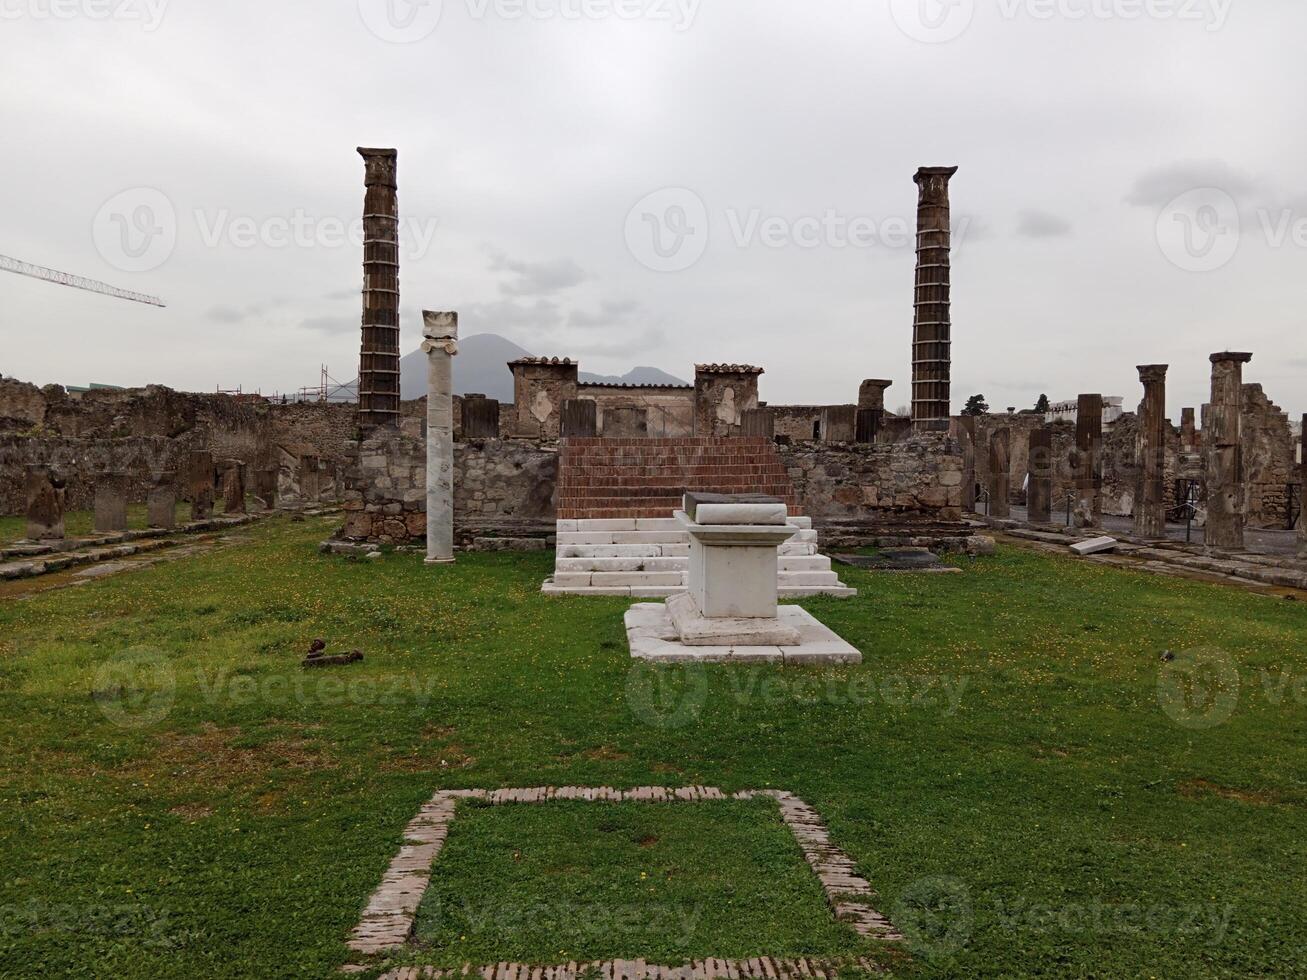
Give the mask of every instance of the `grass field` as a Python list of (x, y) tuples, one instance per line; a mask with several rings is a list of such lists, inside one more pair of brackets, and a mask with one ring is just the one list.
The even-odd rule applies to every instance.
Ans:
[[(618, 599), (545, 599), (538, 592), (553, 555), (466, 555), (454, 568), (428, 569), (412, 554), (355, 564), (315, 553), (330, 524), (272, 521), (248, 528), (249, 544), (0, 605), (0, 977), (327, 977), (348, 958), (344, 940), (400, 843), (401, 829), (436, 788), (514, 785), (708, 785), (792, 790), (822, 812), (834, 839), (880, 892), (874, 904), (913, 937), (910, 956), (882, 954), (895, 976), (1285, 977), (1307, 975), (1307, 610), (1300, 603), (1006, 549), (951, 576), (880, 576), (844, 569), (860, 598), (803, 603), (866, 654), (864, 666), (825, 671), (746, 667), (645, 669), (628, 661)], [(423, 909), (421, 956), (434, 963), (518, 957), (554, 962), (570, 944), (637, 958), (662, 951), (860, 950), (854, 937), (822, 916), (819, 891), (780, 826), (740, 804), (691, 810), (465, 808), (438, 863), (430, 899), (461, 910), (463, 921)], [(684, 935), (580, 929), (588, 895), (627, 909), (649, 903), (647, 874), (668, 885), (654, 913), (675, 916), (702, 894), (710, 907)], [(298, 660), (318, 635), (334, 650), (363, 649), (366, 661), (343, 669), (303, 672)], [(739, 921), (719, 908), (726, 893), (739, 904)]]
[[(93, 510), (69, 511), (65, 515), (65, 533), (70, 537), (93, 535), (94, 515)], [(0, 545), (9, 544), (24, 538), (26, 534), (26, 518), (19, 516), (0, 516)], [(145, 503), (132, 503), (127, 507), (129, 529), (143, 529), (148, 526), (147, 509)], [(191, 504), (179, 501), (176, 506), (176, 515), (178, 523), (184, 523), (190, 520)]]

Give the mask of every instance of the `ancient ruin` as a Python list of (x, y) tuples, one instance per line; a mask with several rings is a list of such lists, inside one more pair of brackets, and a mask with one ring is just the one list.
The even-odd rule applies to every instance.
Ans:
[(914, 178), (919, 190), (917, 233), (917, 262), (914, 308), (912, 376), (912, 421), (917, 431), (935, 431), (947, 429), (951, 411), (951, 222), (949, 183), (958, 167), (923, 167)]
[(394, 149), (358, 148), (365, 164), (363, 313), (358, 392), (358, 411), (360, 430), (365, 432), (379, 425), (392, 424), (398, 419), (400, 408), (399, 242), (398, 238), (397, 153)]
[(1246, 496), (1243, 480), (1244, 470), (1241, 451), (1242, 367), (1252, 359), (1252, 354), (1224, 352), (1211, 355), (1212, 369), (1211, 402), (1203, 408), (1203, 428), (1206, 451), (1207, 501), (1206, 543), (1212, 548), (1240, 550), (1244, 547), (1244, 503)]
[(1165, 528), (1166, 494), (1165, 490), (1166, 414), (1165, 410), (1167, 365), (1148, 365), (1137, 367), (1144, 390), (1144, 398), (1140, 405), (1137, 456), (1139, 471), (1139, 489), (1134, 502), (1135, 533), (1144, 537), (1164, 537)]
[(423, 349), (428, 359), (426, 499), (427, 527), (427, 564), (447, 564), (454, 561), (453, 481), (454, 477), (453, 436), (453, 396), (452, 359), (457, 352), (458, 330), (458, 313), (424, 311)]

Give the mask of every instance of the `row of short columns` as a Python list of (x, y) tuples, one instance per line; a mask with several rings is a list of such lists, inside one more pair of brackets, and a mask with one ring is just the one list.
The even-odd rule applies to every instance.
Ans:
[[(1245, 476), (1242, 459), (1242, 366), (1252, 360), (1252, 354), (1240, 352), (1212, 353), (1211, 402), (1203, 406), (1203, 440), (1207, 503), (1206, 546), (1235, 552), (1245, 547)], [(1164, 538), (1166, 523), (1165, 459), (1167, 446), (1166, 381), (1168, 365), (1154, 364), (1137, 367), (1143, 391), (1136, 448), (1138, 469), (1134, 516), (1134, 533), (1145, 538)], [(1083, 394), (1079, 398), (1074, 451), (1070, 463), (1076, 478), (1071, 522), (1078, 528), (1099, 527), (1102, 520), (1102, 434), (1103, 400), (1099, 394)], [(1053, 470), (1052, 428), (1044, 425), (1031, 433), (1027, 490), (1028, 520), (1032, 523), (1051, 522)], [(989, 516), (1009, 516), (1010, 468), (1010, 430), (1004, 427), (992, 431), (987, 449), (989, 466)], [(961, 443), (964, 469), (964, 510), (975, 510), (976, 431), (974, 418), (958, 418), (953, 431)], [(1198, 444), (1193, 410), (1187, 408), (1182, 418), (1181, 451), (1192, 451)], [(1307, 525), (1301, 501), (1297, 535), (1299, 555), (1307, 558)], [(1307, 496), (1307, 419), (1304, 415), (1302, 461), (1302, 494)]]
[[(220, 471), (225, 513), (231, 515), (247, 513), (245, 467), (239, 460), (223, 460), (220, 470), (209, 451), (192, 451), (186, 460), (185, 479), (191, 504), (191, 521), (201, 521), (211, 517), (216, 501), (215, 478)], [(32, 541), (62, 540), (66, 535), (64, 519), (68, 486), (54, 467), (46, 465), (28, 466), (26, 477), (26, 538)], [(132, 477), (123, 471), (102, 474), (95, 482), (93, 509), (93, 529), (100, 534), (128, 530), (127, 508)], [(147, 525), (152, 528), (171, 529), (176, 526), (176, 473), (162, 472), (156, 475), (146, 497)], [(276, 506), (278, 470), (270, 467), (255, 473), (255, 498), (261, 506), (270, 509)]]

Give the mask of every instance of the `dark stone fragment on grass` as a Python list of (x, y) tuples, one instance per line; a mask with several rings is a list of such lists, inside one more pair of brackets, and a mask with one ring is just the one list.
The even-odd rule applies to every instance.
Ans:
[(302, 667), (307, 668), (329, 666), (342, 666), (364, 660), (364, 655), (359, 651), (355, 650), (348, 654), (329, 656), (321, 654), (311, 655), (302, 662)]
[(309, 651), (310, 654), (320, 653), (326, 649), (326, 641), (320, 638), (315, 638), (311, 643)]

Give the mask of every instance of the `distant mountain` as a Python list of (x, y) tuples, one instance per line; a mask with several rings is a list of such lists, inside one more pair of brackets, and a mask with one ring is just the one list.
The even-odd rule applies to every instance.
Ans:
[(690, 383), (684, 381), (654, 367), (641, 366), (633, 369), (622, 376), (599, 375), (586, 372), (579, 373), (579, 380), (584, 383), (662, 385), (686, 385)]
[[(512, 360), (531, 355), (528, 351), (502, 336), (487, 333), (473, 335), (460, 340), (458, 355), (453, 359), (454, 394), (480, 393), (503, 402), (511, 402), (513, 398), (512, 374), (507, 365)], [(401, 393), (404, 401), (425, 397), (427, 389), (427, 357), (418, 349), (400, 359)], [(688, 383), (654, 367), (637, 367), (621, 376), (609, 376), (580, 372), (579, 381), (587, 383), (684, 385)]]
[[(503, 337), (493, 334), (476, 334), (460, 340), (458, 353), (453, 362), (454, 394), (480, 393), (506, 403), (513, 400), (512, 374), (507, 366), (508, 362), (524, 356), (530, 356), (530, 352)], [(418, 350), (401, 357), (401, 397), (407, 401), (425, 397), (427, 390), (427, 356)]]

